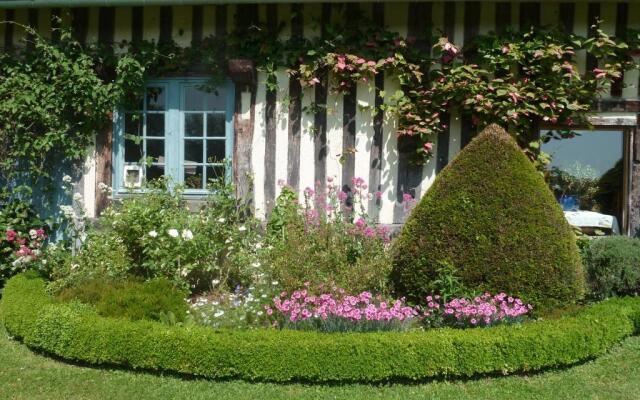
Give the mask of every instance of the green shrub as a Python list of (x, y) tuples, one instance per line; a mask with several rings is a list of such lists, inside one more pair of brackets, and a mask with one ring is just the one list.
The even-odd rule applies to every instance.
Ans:
[(65, 247), (64, 243), (49, 246), (45, 255), (50, 268), (50, 277), (55, 280), (50, 286), (53, 291), (58, 291), (63, 288), (71, 287), (89, 280), (112, 280), (125, 278), (132, 268), (132, 262), (127, 248), (122, 239), (114, 235), (100, 232), (93, 232), (88, 235), (82, 247), (75, 256), (71, 256), (71, 250)]
[(487, 128), (466, 147), (459, 154), (437, 177), (434, 183), (411, 214), (394, 244), (392, 278), (397, 295), (404, 295), (415, 301), (423, 301), (443, 262), (453, 263), (465, 288), (496, 293), (505, 292), (518, 297), (540, 309), (573, 302), (584, 295), (584, 280), (580, 258), (574, 235), (553, 195), (538, 172), (510, 136), (500, 127), (493, 125)]
[[(308, 191), (304, 204), (300, 204), (296, 195), (291, 189), (284, 187), (270, 216), (267, 228), (267, 239), (269, 246), (261, 255), (263, 262), (272, 278), (285, 290), (291, 292), (305, 287), (305, 282), (309, 282), (312, 289), (324, 284), (334, 284), (352, 293), (367, 291), (382, 293), (387, 291), (388, 276), (391, 264), (388, 255), (388, 239), (386, 231), (376, 231), (364, 217), (359, 217), (353, 222), (354, 216), (343, 212), (344, 205), (338, 200), (335, 187), (331, 185), (324, 200), (330, 203), (336, 215), (328, 215)], [(359, 203), (360, 198), (357, 193), (354, 197), (355, 209)]]
[(126, 248), (126, 253), (131, 259), (130, 273), (146, 278), (165, 277), (185, 288), (200, 290), (209, 288), (212, 280), (218, 280), (232, 288), (250, 280), (249, 266), (254, 262), (253, 247), (258, 240), (258, 222), (247, 215), (246, 209), (241, 200), (236, 199), (233, 187), (221, 181), (213, 183), (212, 192), (205, 207), (200, 210), (189, 209), (183, 195), (183, 189), (178, 186), (169, 191), (166, 181), (151, 182), (145, 192), (126, 197), (103, 213), (100, 223), (103, 231), (99, 236), (110, 236), (118, 238)]
[(599, 299), (617, 295), (636, 294), (640, 293), (640, 239), (623, 236), (609, 236), (592, 240), (584, 251), (584, 261), (589, 289), (592, 296)]
[(188, 307), (185, 301), (186, 293), (175, 288), (171, 282), (164, 278), (157, 278), (149, 281), (143, 282), (128, 280), (113, 281), (101, 279), (91, 279), (81, 283), (76, 286), (62, 290), (58, 295), (59, 299), (63, 301), (77, 300), (84, 303), (93, 305), (98, 313), (103, 316), (138, 320), (142, 319), (161, 320), (161, 315), (171, 313), (177, 321), (184, 321)]
[(22, 275), (9, 280), (0, 304), (0, 314), (8, 332), (30, 346), (66, 359), (100, 365), (114, 365), (222, 379), (236, 378), (282, 382), (295, 381), (318, 382), (370, 382), (394, 380), (422, 380), (435, 377), (447, 378), (502, 373), (522, 372), (567, 366), (599, 356), (624, 338), (637, 332), (640, 327), (640, 298), (611, 299), (580, 311), (572, 316), (517, 325), (468, 330), (442, 329), (409, 332), (357, 333), (326, 334), (314, 332), (263, 330), (244, 331), (214, 330), (208, 328), (169, 326), (150, 321), (131, 321), (101, 317), (89, 308), (75, 304), (57, 303), (45, 294), (45, 281)]

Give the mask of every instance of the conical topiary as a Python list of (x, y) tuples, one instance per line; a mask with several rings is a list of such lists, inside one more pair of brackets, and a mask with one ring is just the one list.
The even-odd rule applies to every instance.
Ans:
[(584, 292), (584, 280), (580, 257), (573, 232), (564, 217), (562, 210), (541, 176), (513, 139), (504, 129), (494, 124), (485, 129), (439, 174), (431, 187), (411, 214), (393, 246), (394, 265), (392, 277), (396, 293), (421, 303), (433, 288), (433, 282), (442, 275), (442, 264), (447, 263), (453, 266), (456, 275), (468, 290), (503, 292), (522, 298), (541, 309), (572, 302), (580, 298)]

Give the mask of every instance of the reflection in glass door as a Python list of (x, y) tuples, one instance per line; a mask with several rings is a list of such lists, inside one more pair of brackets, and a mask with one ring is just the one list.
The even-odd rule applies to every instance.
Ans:
[(546, 178), (552, 190), (565, 211), (573, 211), (573, 216), (585, 219), (597, 217), (612, 220), (611, 232), (624, 225), (626, 192), (625, 145), (625, 134), (622, 130), (576, 131), (575, 137), (560, 139), (555, 137), (549, 132), (542, 132), (542, 136), (547, 141), (542, 144), (542, 151), (550, 156), (550, 162), (547, 167)]

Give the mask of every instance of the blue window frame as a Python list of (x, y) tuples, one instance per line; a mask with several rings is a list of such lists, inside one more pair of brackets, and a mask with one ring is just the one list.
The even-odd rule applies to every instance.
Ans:
[(234, 88), (231, 81), (213, 91), (203, 90), (207, 78), (167, 78), (148, 81), (143, 98), (137, 110), (119, 110), (114, 116), (113, 159), (113, 186), (116, 193), (122, 193), (147, 181), (163, 176), (170, 178), (174, 182), (185, 186), (187, 195), (205, 195), (208, 181), (213, 178), (229, 175), (225, 168), (225, 161), (231, 161), (233, 149), (233, 120)]

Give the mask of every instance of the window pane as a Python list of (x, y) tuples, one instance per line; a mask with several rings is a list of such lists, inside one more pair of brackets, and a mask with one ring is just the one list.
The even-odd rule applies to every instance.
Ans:
[(185, 156), (184, 160), (185, 164), (194, 163), (203, 163), (203, 140), (185, 140)]
[(225, 114), (207, 114), (207, 137), (226, 137), (225, 131), (226, 133), (225, 126)]
[(226, 106), (225, 91), (219, 88), (216, 92), (207, 92), (196, 86), (184, 86), (185, 106), (185, 111), (202, 111), (225, 110)]
[(137, 163), (143, 158), (142, 143), (137, 144), (134, 140), (125, 139), (125, 162), (130, 163)]
[(542, 150), (551, 156), (551, 161), (547, 168), (547, 179), (558, 200), (566, 211), (591, 211), (616, 217), (618, 225), (621, 221), (624, 195), (623, 190), (624, 169), (623, 160), (623, 143), (624, 135), (622, 131), (578, 131), (576, 137), (565, 139), (551, 139), (542, 145)]
[(225, 167), (222, 165), (218, 166), (207, 166), (206, 170), (207, 176), (207, 182), (211, 182), (212, 180), (223, 179), (225, 178)]
[(125, 135), (142, 136), (142, 117), (140, 114), (127, 113), (125, 116)]
[(225, 147), (226, 145), (224, 140), (207, 140), (207, 163), (218, 163), (222, 162), (225, 158)]
[(160, 111), (165, 110), (165, 95), (164, 88), (160, 87), (148, 87), (146, 92), (147, 110), (155, 110)]
[(187, 113), (185, 116), (185, 129), (184, 136), (195, 136), (199, 137), (203, 136), (203, 115), (199, 114)]
[(146, 114), (146, 136), (156, 136), (160, 137), (165, 136), (165, 117), (164, 113), (152, 114)]
[(203, 166), (189, 165), (184, 167), (184, 179), (186, 188), (191, 189), (203, 189)]
[(158, 165), (154, 165), (146, 167), (146, 179), (147, 181), (151, 181), (159, 178), (163, 176), (164, 176), (164, 166)]
[(146, 147), (147, 153), (147, 157), (152, 157), (154, 162), (164, 163), (165, 146), (163, 145), (165, 144), (164, 140), (148, 139)]

